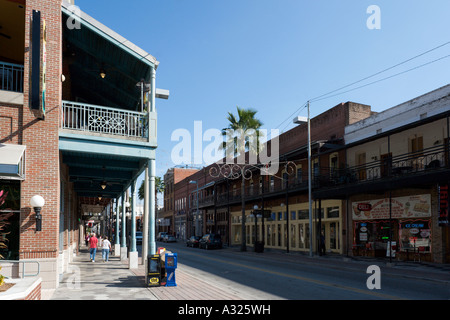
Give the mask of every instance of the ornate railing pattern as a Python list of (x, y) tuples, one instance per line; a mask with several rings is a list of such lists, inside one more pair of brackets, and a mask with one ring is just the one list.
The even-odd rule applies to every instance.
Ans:
[(314, 184), (317, 187), (323, 187), (337, 185), (343, 185), (351, 183), (359, 183), (372, 181), (389, 178), (399, 178), (413, 174), (426, 173), (443, 168), (448, 168), (449, 164), (449, 145), (438, 145), (415, 152), (394, 156), (388, 157), (361, 165), (354, 166), (341, 169), (322, 167), (320, 169), (320, 174), (315, 177)]
[(0, 90), (12, 91), (17, 92), (23, 92), (23, 85), (24, 67), (23, 65), (13, 64), (5, 62), (0, 62)]
[(110, 135), (116, 135), (128, 137), (148, 138), (148, 118), (146, 113), (137, 112), (94, 105), (83, 103), (79, 103), (67, 101), (63, 101), (62, 111), (62, 128)]
[[(313, 189), (332, 187), (342, 187), (346, 185), (363, 183), (374, 181), (381, 181), (384, 179), (397, 179), (410, 176), (432, 173), (441, 170), (450, 170), (450, 158), (449, 153), (450, 145), (437, 145), (417, 152), (404, 154), (377, 160), (361, 165), (344, 168), (317, 167), (312, 170), (312, 185)], [(244, 192), (245, 198), (249, 200), (260, 198), (262, 195), (266, 196), (283, 194), (287, 192), (306, 192), (308, 187), (308, 178), (307, 173), (304, 169), (301, 176), (297, 176), (277, 177), (273, 180), (270, 176), (265, 179), (264, 192), (258, 183), (259, 179), (255, 179), (253, 186), (246, 185)], [(242, 195), (240, 178), (235, 178), (235, 188), (230, 186), (228, 191), (217, 192), (216, 200), (216, 204), (221, 205), (229, 203), (240, 203)], [(203, 201), (200, 199), (200, 206), (206, 206), (214, 204), (213, 198), (208, 198)], [(286, 187), (285, 178), (290, 179)]]

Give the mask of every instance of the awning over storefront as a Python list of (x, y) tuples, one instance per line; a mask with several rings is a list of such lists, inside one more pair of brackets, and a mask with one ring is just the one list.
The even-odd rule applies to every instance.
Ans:
[(25, 180), (25, 168), (24, 153), (27, 146), (20, 145), (4, 144), (0, 144), (0, 179), (21, 180)]

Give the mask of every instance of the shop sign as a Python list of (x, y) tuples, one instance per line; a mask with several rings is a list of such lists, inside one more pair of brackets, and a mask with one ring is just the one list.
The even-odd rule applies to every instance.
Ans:
[(39, 11), (33, 10), (32, 14), (31, 31), (30, 75), (30, 106), (32, 110), (36, 110), (39, 119), (45, 119), (46, 83), (47, 50), (47, 30), (45, 20), (41, 18), (41, 12)]
[(391, 199), (391, 208), (390, 210), (389, 198), (366, 201), (352, 203), (352, 212), (353, 220), (384, 219), (389, 219), (390, 217), (394, 219), (410, 218), (427, 217), (431, 217), (431, 194), (425, 194), (423, 195), (417, 195), (401, 197), (396, 197)]
[(446, 186), (440, 186), (438, 187), (439, 197), (438, 195), (439, 203), (439, 215), (438, 222), (439, 226), (448, 226), (449, 224), (449, 200), (448, 189), (448, 185), (444, 185)]

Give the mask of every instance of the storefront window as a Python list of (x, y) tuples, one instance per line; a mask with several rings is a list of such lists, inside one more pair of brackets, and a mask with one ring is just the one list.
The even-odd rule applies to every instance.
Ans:
[(4, 226), (0, 233), (0, 242), (4, 244), (5, 248), (0, 248), (0, 255), (6, 260), (18, 260), (19, 258), (20, 223), (20, 182), (14, 181), (0, 180), (0, 192), (2, 191), (3, 198), (0, 204), (0, 217), (3, 217)]
[(310, 248), (309, 247), (309, 225), (308, 223), (306, 224), (300, 224), (298, 225), (299, 235), (299, 248), (304, 249)]
[(298, 213), (298, 219), (300, 220), (304, 220), (302, 219), (306, 220), (309, 219), (309, 210), (299, 210)]
[(431, 251), (431, 235), (430, 220), (412, 220), (410, 221), (404, 221), (400, 222), (400, 228), (399, 232), (400, 240), (400, 250), (403, 251), (413, 250), (416, 252), (421, 252), (423, 253)]
[(339, 207), (331, 207), (327, 208), (327, 217), (330, 218), (339, 218)]

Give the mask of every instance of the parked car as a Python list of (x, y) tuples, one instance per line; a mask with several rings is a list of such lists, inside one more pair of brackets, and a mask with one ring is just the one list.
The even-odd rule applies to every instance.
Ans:
[(219, 234), (214, 234), (210, 233), (212, 234), (207, 234), (202, 237), (199, 241), (199, 246), (200, 248), (204, 248), (207, 250), (211, 248), (222, 248), (222, 244), (221, 237)]
[(136, 231), (136, 244), (139, 244), (137, 245), (141, 244), (142, 246), (143, 236), (142, 232), (138, 231), (137, 233)]
[(163, 241), (168, 242), (176, 242), (176, 238), (172, 235), (168, 235), (164, 238), (165, 240)]
[(159, 232), (157, 237), (156, 240), (157, 241), (163, 241), (163, 237), (168, 234), (166, 233), (168, 232)]
[(191, 236), (187, 241), (187, 243), (186, 243), (188, 247), (199, 247), (199, 240), (202, 238), (198, 236)]

